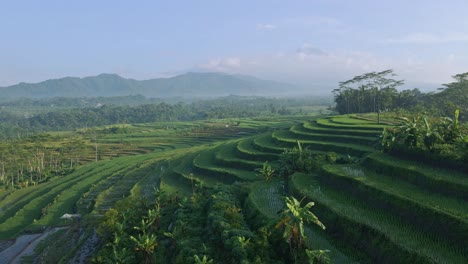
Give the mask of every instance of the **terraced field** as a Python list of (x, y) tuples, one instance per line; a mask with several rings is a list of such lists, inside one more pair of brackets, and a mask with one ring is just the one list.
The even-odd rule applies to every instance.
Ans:
[[(227, 140), (246, 137), (267, 129), (285, 127), (299, 121), (266, 119), (262, 121), (254, 119), (242, 119), (234, 127), (229, 125), (233, 120), (220, 120), (204, 122), (191, 122), (125, 125), (129, 132), (122, 134), (100, 134), (98, 140), (99, 149), (102, 154), (99, 162), (94, 162), (94, 153), (88, 150), (84, 151), (84, 159), (88, 164), (80, 167), (71, 174), (63, 177), (56, 177), (45, 183), (15, 191), (0, 191), (0, 238), (12, 238), (24, 232), (35, 232), (48, 226), (67, 224), (66, 220), (59, 219), (64, 213), (74, 213), (100, 215), (111, 207), (118, 201), (130, 195), (140, 196), (152, 191), (160, 182), (170, 190), (188, 193), (191, 182), (189, 170), (194, 170), (194, 179), (199, 178), (203, 179), (203, 183), (209, 183), (211, 178), (211, 184), (218, 182), (232, 182), (238, 180), (253, 180), (257, 177), (250, 169), (246, 170), (235, 168), (230, 169), (214, 163), (215, 158), (213, 150), (219, 151), (217, 159), (230, 153), (223, 152), (220, 143), (230, 144), (232, 150), (238, 142), (223, 143)], [(231, 155), (226, 161), (238, 165), (244, 161)], [(191, 163), (183, 166), (174, 163), (179, 160)], [(251, 169), (258, 163), (250, 162)], [(167, 166), (168, 161), (172, 161), (173, 166)], [(181, 181), (177, 178), (185, 177), (186, 181)], [(205, 172), (197, 175), (196, 171)]]
[[(378, 263), (465, 263), (468, 255), (464, 240), (468, 237), (468, 208), (466, 202), (466, 175), (460, 172), (430, 166), (378, 153), (374, 147), (384, 126), (373, 121), (352, 117), (333, 117), (304, 122), (285, 129), (265, 133), (217, 146), (210, 150), (206, 150), (194, 158), (192, 166), (199, 175), (197, 179), (218, 177), (215, 181), (224, 182), (230, 174), (228, 182), (256, 180), (252, 176), (252, 169), (261, 165), (261, 161), (274, 161), (283, 150), (297, 145), (297, 140), (317, 153), (335, 152), (340, 156), (350, 156), (357, 159), (359, 163), (339, 165), (326, 165), (315, 175), (294, 175), (291, 179), (290, 187), (299, 198), (304, 197), (317, 203), (315, 210), (328, 228), (325, 234), (309, 226), (310, 238), (308, 242), (319, 248), (331, 248), (334, 261), (338, 263), (348, 263), (354, 261)], [(257, 181), (251, 186), (247, 204), (248, 217), (252, 223), (263, 224), (277, 216), (282, 207), (283, 183), (276, 181), (269, 182)], [(248, 170), (243, 173), (239, 168)], [(208, 186), (214, 183), (207, 181)]]
[[(250, 226), (257, 228), (275, 219), (284, 206), (285, 185), (297, 197), (316, 202), (314, 212), (328, 229), (324, 232), (310, 225), (306, 227), (307, 242), (312, 248), (329, 249), (334, 263), (468, 263), (468, 249), (465, 244), (468, 237), (468, 176), (461, 171), (444, 169), (379, 153), (373, 148), (386, 124), (378, 124), (373, 120), (357, 116), (338, 116), (318, 118), (309, 117), (277, 119), (246, 119), (236, 123), (226, 119), (217, 123), (146, 124), (132, 125), (132, 133), (124, 135), (109, 135), (100, 139), (101, 143), (128, 146), (123, 156), (105, 160), (80, 167), (72, 174), (37, 186), (8, 193), (0, 193), (0, 238), (13, 238), (25, 230), (34, 231), (47, 226), (68, 224), (59, 217), (65, 213), (79, 213), (88, 217), (98, 217), (120, 200), (127, 196), (149, 197), (154, 188), (159, 186), (167, 192), (187, 197), (200, 188), (210, 188), (220, 184), (242, 183), (249, 190), (243, 210)], [(317, 173), (310, 175), (296, 173), (286, 182), (279, 179), (265, 181), (254, 171), (267, 161), (275, 167), (280, 154), (286, 149), (297, 145), (298, 140), (306, 147), (319, 154), (334, 152), (344, 160), (355, 161), (350, 163), (324, 165)]]

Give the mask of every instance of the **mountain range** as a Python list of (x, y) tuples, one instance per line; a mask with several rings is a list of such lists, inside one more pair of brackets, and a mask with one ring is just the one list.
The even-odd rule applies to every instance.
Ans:
[(23, 98), (77, 97), (106, 97), (136, 95), (141, 95), (152, 98), (163, 98), (180, 96), (185, 97), (210, 97), (232, 95), (276, 95), (285, 94), (295, 89), (294, 85), (259, 79), (251, 76), (239, 75), (233, 75), (221, 73), (197, 73), (192, 72), (168, 78), (161, 78), (146, 80), (139, 80), (124, 78), (115, 74), (102, 74), (95, 76), (81, 78), (73, 77), (68, 77), (57, 79), (52, 79), (37, 83), (21, 83), (6, 87), (0, 87), (0, 98), (4, 99)]

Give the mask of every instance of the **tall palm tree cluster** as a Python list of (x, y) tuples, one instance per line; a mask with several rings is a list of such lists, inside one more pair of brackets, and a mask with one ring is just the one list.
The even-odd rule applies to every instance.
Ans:
[(399, 93), (396, 88), (404, 84), (404, 80), (397, 80), (390, 78), (396, 76), (392, 69), (379, 72), (371, 72), (356, 76), (349, 80), (339, 83), (339, 88), (332, 91), (335, 95), (336, 111), (341, 114), (356, 113), (378, 112), (389, 109), (394, 109), (400, 106), (408, 103), (407, 101), (420, 94), (419, 89), (407, 90)]

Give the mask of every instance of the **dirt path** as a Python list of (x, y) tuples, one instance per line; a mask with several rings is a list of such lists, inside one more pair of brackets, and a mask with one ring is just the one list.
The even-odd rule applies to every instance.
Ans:
[(48, 230), (41, 234), (24, 235), (17, 238), (14, 244), (9, 247), (1, 252), (0, 253), (0, 263), (21, 263), (21, 258), (24, 256), (32, 255), (36, 246), (37, 246), (39, 242), (46, 238), (49, 235), (54, 233), (64, 228), (53, 228)]

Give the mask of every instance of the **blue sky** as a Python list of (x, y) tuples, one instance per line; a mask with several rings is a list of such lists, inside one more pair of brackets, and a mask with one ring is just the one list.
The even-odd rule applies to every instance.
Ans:
[(0, 0), (0, 86), (71, 76), (83, 77), (105, 73), (116, 73), (128, 78), (143, 79), (170, 76), (188, 71), (218, 71), (253, 75), (261, 78), (289, 82), (313, 91), (336, 86), (338, 82), (362, 73), (393, 68), (408, 85), (423, 88), (434, 87), (451, 80), (450, 75), (468, 71), (468, 0), (386, 1), (343, 0), (239, 1), (204, 0), (192, 1), (87, 1), (50, 1), (6, 1)]

